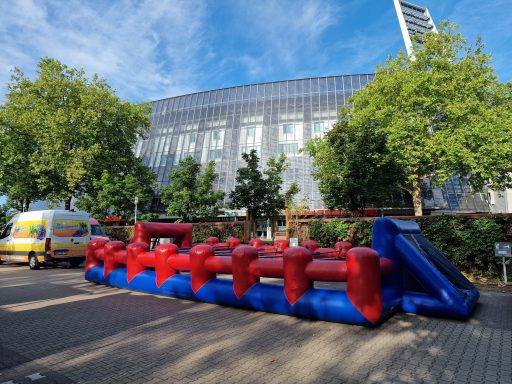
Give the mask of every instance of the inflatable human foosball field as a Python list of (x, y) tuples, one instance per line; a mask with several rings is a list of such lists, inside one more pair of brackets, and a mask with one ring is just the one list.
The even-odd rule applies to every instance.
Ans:
[[(84, 278), (92, 282), (131, 290), (223, 305), (327, 321), (370, 326), (379, 325), (397, 311), (457, 319), (467, 319), (479, 299), (479, 292), (441, 252), (423, 236), (416, 222), (379, 218), (374, 223), (372, 248), (353, 247), (347, 242), (339, 242), (332, 248), (320, 248), (314, 240), (304, 241), (300, 247), (289, 247), (288, 241), (276, 240), (272, 246), (265, 246), (261, 240), (256, 239), (245, 245), (233, 237), (221, 244), (217, 238), (209, 238), (205, 244), (192, 245), (192, 224), (136, 223), (133, 240), (127, 245), (119, 241), (92, 240), (88, 245)], [(172, 238), (174, 242), (158, 245), (151, 251), (150, 244), (154, 238)], [(325, 287), (326, 282), (333, 282), (332, 287)]]

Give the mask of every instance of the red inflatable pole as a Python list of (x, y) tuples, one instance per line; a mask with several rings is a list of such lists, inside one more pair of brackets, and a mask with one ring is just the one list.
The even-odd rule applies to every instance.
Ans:
[(219, 243), (220, 242), (218, 238), (216, 237), (210, 237), (206, 239), (205, 243), (208, 245), (212, 246)]
[(228, 238), (226, 242), (227, 243), (229, 248), (232, 249), (234, 249), (241, 245), (241, 243), (240, 239), (236, 238)]
[(259, 281), (259, 277), (254, 275), (250, 272), (250, 268), (251, 261), (258, 259), (258, 251), (253, 247), (245, 245), (241, 245), (234, 250), (232, 256), (233, 289), (237, 298), (242, 297), (246, 291)]
[(379, 320), (383, 307), (381, 287), (381, 266), (378, 254), (376, 251), (370, 248), (357, 247), (349, 250), (347, 257), (347, 296), (352, 303), (365, 318), (373, 324)]
[(274, 243), (275, 248), (277, 252), (284, 252), (285, 250), (285, 249), (289, 248), (289, 242), (286, 240), (275, 240)]
[(178, 274), (178, 271), (183, 270), (190, 270), (190, 259), (189, 255), (181, 254), (171, 254), (167, 259), (167, 263), (170, 268), (176, 271), (174, 272)]
[(284, 277), (283, 258), (269, 258), (267, 259), (256, 259), (251, 262), (249, 268), (250, 273), (256, 276), (261, 277), (282, 278)]
[(313, 287), (313, 282), (308, 277), (306, 271), (306, 267), (313, 259), (310, 251), (303, 247), (293, 247), (285, 250), (283, 257), (284, 263), (284, 289), (285, 295), (290, 304), (294, 304), (307, 290)]
[(319, 248), (319, 246), (317, 242), (313, 240), (307, 240), (302, 242), (301, 246), (306, 248), (313, 252), (314, 251), (318, 248)]
[(144, 242), (135, 242), (137, 243), (132, 243), (127, 246), (127, 277), (128, 283), (138, 274), (146, 269), (145, 266), (139, 263), (138, 258), (139, 254), (149, 251), (149, 244)]
[(347, 277), (347, 266), (345, 261), (339, 260), (314, 260), (306, 266), (306, 274), (308, 278), (314, 281), (346, 281)]
[(205, 267), (205, 263), (206, 259), (214, 255), (214, 251), (212, 247), (208, 245), (198, 245), (193, 247), (190, 251), (190, 263), (191, 285), (193, 292), (195, 293), (209, 280), (215, 277), (215, 273), (208, 271)]
[(145, 267), (155, 267), (155, 256), (154, 252), (148, 252), (143, 252), (137, 255), (137, 262)]
[(117, 263), (122, 265), (126, 265), (127, 262), (126, 249), (122, 249), (114, 253), (114, 259)]
[(155, 265), (156, 283), (157, 287), (161, 287), (162, 284), (170, 277), (176, 274), (176, 270), (172, 268), (168, 265), (168, 259), (169, 257), (178, 253), (178, 248), (175, 244), (165, 243), (167, 244), (162, 244), (156, 247), (155, 252)]
[(264, 243), (261, 239), (253, 239), (251, 240), (250, 240), (248, 245), (257, 248), (263, 247)]
[(175, 244), (179, 247), (192, 247), (192, 224), (180, 224), (139, 222), (135, 225), (134, 236), (130, 243), (142, 242), (148, 244), (150, 244), (152, 238), (171, 238), (175, 239)]
[(352, 244), (350, 242), (346, 241), (341, 241), (336, 243), (334, 248), (338, 251), (341, 249), (340, 257), (346, 257), (348, 251), (352, 248)]
[(87, 244), (86, 253), (86, 261), (85, 270), (86, 272), (91, 268), (101, 264), (101, 259), (100, 259), (96, 257), (96, 252), (99, 251), (103, 252), (103, 248), (106, 242), (105, 240), (92, 240)]
[(116, 252), (126, 249), (124, 242), (120, 241), (110, 241), (105, 244), (104, 249), (104, 277), (107, 277), (112, 271), (121, 265), (115, 260), (115, 256)]

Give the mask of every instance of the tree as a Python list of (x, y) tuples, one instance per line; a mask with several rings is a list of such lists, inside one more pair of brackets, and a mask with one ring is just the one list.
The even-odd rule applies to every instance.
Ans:
[(180, 217), (185, 222), (189, 222), (196, 218), (216, 216), (220, 213), (221, 201), (224, 197), (224, 191), (213, 191), (213, 182), (219, 177), (215, 170), (215, 161), (210, 161), (202, 173), (200, 173), (201, 163), (196, 163), (192, 157), (188, 157), (180, 161), (178, 167), (171, 171), (169, 175), (171, 180), (169, 186), (162, 188), (160, 192), (161, 201), (166, 207), (167, 214)]
[[(66, 209), (70, 207), (71, 199), (88, 193), (94, 183), (106, 171), (111, 175), (128, 174), (135, 161), (133, 147), (138, 137), (145, 134), (150, 124), (148, 117), (150, 105), (135, 105), (119, 99), (112, 88), (95, 75), (90, 79), (86, 78), (84, 71), (68, 67), (55, 59), (43, 58), (39, 64), (38, 77), (33, 81), (26, 78), (18, 68), (14, 70), (9, 84), (6, 104), (1, 107), (1, 141), (10, 145), (9, 151), (0, 157), (0, 170), (21, 162), (23, 171), (16, 175), (0, 172), (0, 191), (17, 200), (22, 199), (26, 201), (42, 198), (53, 201), (65, 201)], [(21, 136), (26, 147), (16, 156), (19, 145), (12, 142)], [(8, 185), (16, 186), (15, 192)], [(27, 191), (20, 194), (20, 190)]]
[(126, 174), (111, 174), (107, 171), (104, 171), (101, 177), (93, 182), (93, 190), (85, 196), (80, 197), (76, 203), (77, 207), (98, 217), (104, 217), (110, 215), (121, 216), (126, 219), (134, 214), (134, 198), (138, 197), (138, 207), (143, 209), (148, 205), (153, 193), (157, 176), (147, 167), (139, 163)]
[[(342, 119), (348, 120), (349, 129), (362, 129), (368, 126), (377, 134), (384, 137), (386, 150), (403, 172), (401, 186), (412, 195), (416, 215), (422, 215), (421, 196), (421, 181), (427, 177), (439, 184), (456, 175), (469, 175), (469, 181), (475, 190), (480, 190), (485, 183), (491, 183), (496, 190), (512, 186), (512, 176), (505, 171), (512, 167), (512, 122), (511, 85), (499, 84), (490, 64), (490, 56), (483, 52), (484, 47), (480, 39), (470, 46), (456, 31), (456, 26), (442, 21), (438, 33), (428, 33), (422, 37), (422, 44), (414, 43), (414, 58), (407, 57), (402, 50), (395, 58), (391, 58), (378, 68), (374, 80), (351, 98), (351, 106), (342, 112)], [(344, 161), (342, 156), (337, 162)]]
[(393, 159), (386, 147), (384, 134), (377, 132), (374, 125), (367, 121), (360, 125), (351, 124), (346, 120), (341, 120), (335, 124), (323, 139), (312, 140), (306, 144), (306, 152), (313, 156), (314, 178), (319, 181), (319, 190), (325, 205), (330, 209), (340, 209), (347, 208), (353, 212), (363, 212), (370, 204), (376, 206), (384, 206), (390, 201), (390, 197), (399, 190), (399, 182), (403, 180), (401, 169)]
[(281, 193), (283, 181), (281, 175), (287, 169), (286, 156), (282, 153), (278, 159), (272, 157), (267, 160), (267, 168), (262, 172), (259, 168), (259, 158), (255, 149), (241, 155), (247, 166), (237, 169), (236, 184), (235, 189), (230, 192), (231, 206), (235, 209), (239, 209), (246, 208), (248, 215), (250, 228), (254, 236), (256, 220), (263, 215), (272, 220), (272, 226), (275, 227), (276, 218), (280, 211), (285, 208), (285, 198), (291, 198), (299, 191), (296, 183), (292, 184), (286, 193)]

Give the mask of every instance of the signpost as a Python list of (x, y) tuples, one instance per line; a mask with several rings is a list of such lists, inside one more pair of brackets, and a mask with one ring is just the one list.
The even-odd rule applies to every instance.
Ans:
[(139, 201), (137, 196), (136, 195), (134, 199), (135, 207), (135, 213), (134, 222), (137, 223), (137, 213), (138, 207), (137, 209), (138, 201)]
[[(504, 276), (504, 281), (506, 285), (507, 283), (507, 272), (506, 265), (510, 263), (510, 258), (512, 258), (512, 250), (511, 243), (505, 242), (497, 242), (494, 246), (495, 256), (497, 257), (501, 257), (502, 259), (503, 270)], [(509, 260), (506, 259), (508, 258)]]

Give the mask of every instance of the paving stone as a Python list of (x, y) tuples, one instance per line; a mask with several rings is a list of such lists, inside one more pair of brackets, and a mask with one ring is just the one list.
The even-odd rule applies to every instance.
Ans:
[[(17, 384), (34, 383), (156, 383), (160, 382), (201, 383), (360, 383), (442, 383), (492, 382), (512, 384), (512, 336), (512, 295), (482, 292), (480, 303), (469, 321), (460, 322), (399, 313), (377, 329), (314, 321), (141, 294), (88, 283), (83, 280), (83, 270), (45, 269), (35, 272), (24, 266), (8, 264), (0, 267), (0, 382), (12, 381)], [(32, 381), (26, 377), (38, 373), (45, 377)]]

